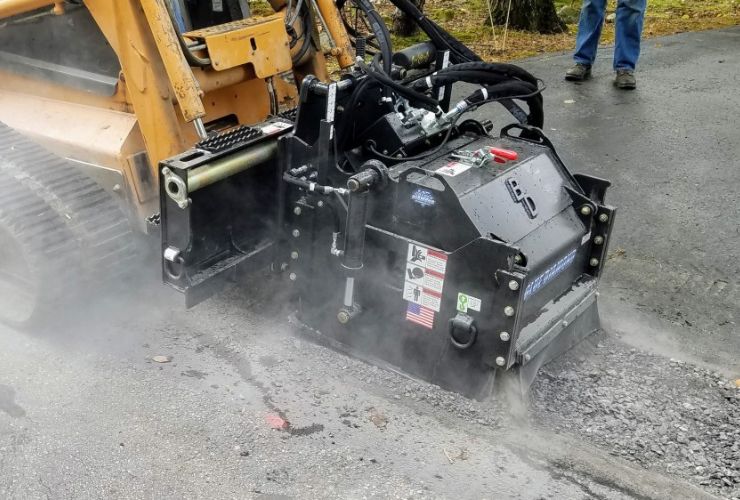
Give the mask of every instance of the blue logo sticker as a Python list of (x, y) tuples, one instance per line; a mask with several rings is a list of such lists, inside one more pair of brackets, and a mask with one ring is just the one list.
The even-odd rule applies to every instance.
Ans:
[(425, 207), (434, 206), (436, 203), (432, 192), (428, 190), (422, 189), (416, 189), (413, 193), (411, 199), (416, 203), (420, 205)]
[(577, 253), (577, 249), (574, 249), (557, 261), (541, 274), (529, 282), (525, 290), (524, 296), (524, 300), (526, 300), (537, 292), (565, 270), (574, 262)]

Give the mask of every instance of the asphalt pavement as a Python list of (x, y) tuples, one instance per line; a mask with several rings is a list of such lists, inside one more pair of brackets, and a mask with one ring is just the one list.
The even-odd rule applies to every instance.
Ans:
[(0, 327), (0, 498), (461, 498), (582, 499), (740, 497), (739, 397), (729, 384), (740, 376), (738, 227), (739, 135), (734, 121), (740, 109), (740, 28), (656, 39), (646, 42), (636, 92), (621, 92), (611, 86), (610, 49), (603, 49), (592, 80), (579, 86), (562, 81), (568, 55), (546, 56), (521, 63), (546, 82), (546, 130), (571, 168), (613, 180), (609, 201), (620, 208), (601, 300), (606, 331), (546, 368), (534, 386), (531, 400), (513, 409), (498, 401), (476, 402), (337, 353), (296, 334), (275, 297), (252, 285), (236, 286), (186, 312), (176, 293), (154, 283), (138, 291), (109, 293), (87, 310), (61, 318), (50, 328), (28, 334)]

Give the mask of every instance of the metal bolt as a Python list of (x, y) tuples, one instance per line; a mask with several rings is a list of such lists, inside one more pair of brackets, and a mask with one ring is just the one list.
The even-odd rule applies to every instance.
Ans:
[(506, 342), (508, 342), (510, 339), (510, 335), (509, 333), (504, 331), (500, 333), (500, 337), (501, 341)]
[(302, 211), (300, 207), (298, 206), (296, 206), (293, 211), (294, 214), (296, 215), (300, 215)]
[(525, 354), (524, 357), (524, 361), (525, 363), (530, 361), (531, 359), (531, 355), (529, 354)]
[(498, 366), (504, 366), (506, 362), (506, 360), (502, 357), (498, 356), (495, 361)]
[(517, 281), (513, 280), (512, 279), (509, 283), (509, 286), (510, 290), (515, 291), (517, 291), (518, 290), (520, 285), (519, 284)]
[(518, 264), (522, 262), (523, 260), (522, 256), (519, 254), (518, 254), (514, 256), (514, 262)]
[(285, 262), (281, 263), (281, 271), (283, 271), (287, 270), (288, 266), (289, 265)]
[(297, 251), (292, 251), (290, 255), (291, 259), (293, 260), (297, 260), (299, 255)]
[(608, 215), (605, 213), (603, 213), (599, 215), (599, 221), (603, 223), (608, 221), (609, 219)]
[(604, 237), (602, 236), (596, 236), (594, 239), (594, 244), (598, 245), (602, 245), (604, 242)]
[(348, 312), (344, 310), (340, 310), (337, 315), (337, 319), (341, 324), (345, 324), (349, 322), (350, 318), (350, 316)]
[(317, 202), (317, 206), (320, 208), (324, 206), (324, 202), (320, 200)]
[(599, 264), (599, 259), (595, 258), (591, 258), (589, 262), (590, 266), (595, 267), (597, 267)]
[(585, 205), (581, 207), (580, 211), (582, 215), (587, 216), (591, 214), (592, 212), (591, 206)]
[(511, 306), (506, 306), (504, 309), (504, 314), (509, 317), (510, 317), (514, 316), (515, 312), (515, 309)]
[(295, 281), (297, 277), (295, 273), (291, 273), (289, 274), (289, 278), (291, 281)]
[(178, 258), (181, 254), (180, 249), (170, 246), (164, 250), (163, 255), (164, 259), (170, 262), (177, 262)]
[(296, 238), (298, 238), (300, 235), (300, 231), (298, 229), (294, 229), (292, 232), (292, 236)]

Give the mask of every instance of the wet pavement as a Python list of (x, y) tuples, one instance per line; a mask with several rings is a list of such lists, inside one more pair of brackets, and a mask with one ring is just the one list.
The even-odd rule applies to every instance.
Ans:
[[(634, 93), (612, 88), (608, 49), (602, 50), (593, 80), (581, 85), (566, 84), (560, 77), (569, 60), (568, 55), (546, 56), (522, 64), (546, 82), (546, 130), (571, 168), (613, 180), (609, 201), (620, 208), (601, 300), (607, 331), (549, 367), (533, 388), (532, 401), (514, 411), (497, 402), (475, 402), (346, 357), (295, 335), (274, 298), (246, 287), (233, 288), (187, 312), (172, 292), (154, 285), (135, 294), (112, 295), (81, 319), (59, 320), (51, 330), (27, 334), (0, 328), (0, 498), (467, 498), (578, 499), (739, 497), (740, 483), (735, 483), (738, 403), (730, 383), (740, 377), (738, 235), (739, 135), (734, 122), (740, 108), (740, 29), (674, 36), (647, 42)], [(168, 356), (168, 363), (155, 363), (153, 356)]]
[[(634, 335), (637, 325), (650, 322), (659, 341), (658, 353), (674, 349), (696, 360), (733, 373), (740, 372), (740, 278), (740, 168), (740, 134), (736, 124), (740, 103), (740, 29), (685, 34), (648, 41), (637, 71), (638, 90), (625, 92), (612, 87), (611, 49), (600, 50), (593, 79), (582, 84), (567, 84), (559, 79), (568, 57), (548, 56), (525, 64), (526, 68), (547, 82), (545, 130), (571, 169), (610, 179), (613, 183), (606, 200), (619, 208), (610, 249), (611, 255), (602, 289), (606, 297), (603, 308), (608, 325), (648, 349), (650, 343)], [(637, 320), (643, 312), (658, 319), (648, 318)]]

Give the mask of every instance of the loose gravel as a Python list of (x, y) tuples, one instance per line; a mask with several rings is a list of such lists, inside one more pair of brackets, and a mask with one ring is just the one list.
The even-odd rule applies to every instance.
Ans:
[(661, 357), (631, 348), (612, 337), (604, 337), (594, 346), (581, 348), (544, 367), (531, 391), (532, 416), (537, 425), (582, 437), (618, 456), (647, 468), (660, 470), (682, 477), (723, 498), (740, 499), (740, 386), (722, 375), (678, 360)]

